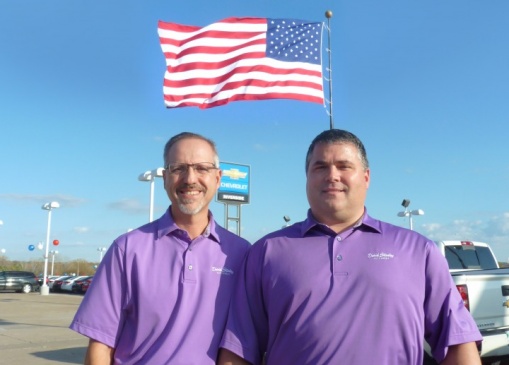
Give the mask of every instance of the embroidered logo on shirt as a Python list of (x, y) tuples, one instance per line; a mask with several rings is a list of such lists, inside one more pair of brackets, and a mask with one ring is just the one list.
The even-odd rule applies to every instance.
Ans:
[(214, 272), (220, 275), (233, 275), (234, 271), (225, 267), (216, 267), (212, 266), (212, 272)]
[(368, 253), (368, 259), (379, 260), (389, 260), (394, 258), (394, 255), (390, 253), (380, 252), (378, 253)]

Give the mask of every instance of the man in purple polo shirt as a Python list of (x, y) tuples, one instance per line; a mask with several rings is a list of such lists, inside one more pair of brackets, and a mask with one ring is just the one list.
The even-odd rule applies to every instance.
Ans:
[(253, 245), (244, 264), (232, 301), (227, 326), (222, 339), (218, 365), (261, 364), (263, 357), (266, 365), (367, 365), (422, 365), (424, 338), (430, 344), (435, 359), (442, 364), (481, 365), (476, 345), (482, 338), (451, 279), (446, 261), (432, 241), (415, 232), (379, 221), (369, 216), (364, 205), (370, 181), (370, 171), (364, 146), (356, 136), (347, 131), (331, 129), (321, 133), (311, 142), (306, 159), (307, 193), (310, 209), (306, 220), (265, 236)]
[(214, 365), (216, 360), (219, 342), (225, 326), (234, 282), (249, 246), (249, 242), (218, 226), (208, 208), (219, 186), (221, 174), (218, 157), (215, 145), (211, 140), (196, 134), (186, 132), (175, 136), (168, 141), (164, 150), (164, 187), (172, 204), (162, 217), (137, 229), (118, 237), (109, 248), (98, 269), (93, 282), (77, 312), (70, 328), (90, 338), (85, 364), (90, 365), (115, 364), (149, 364), (153, 365), (178, 364)]

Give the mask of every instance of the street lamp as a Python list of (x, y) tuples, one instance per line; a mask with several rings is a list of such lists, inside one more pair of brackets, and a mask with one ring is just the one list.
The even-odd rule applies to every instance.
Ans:
[(103, 253), (107, 250), (105, 247), (101, 247), (96, 250), (99, 251), (100, 255), (100, 257), (99, 262), (101, 262), (103, 257)]
[(413, 230), (413, 221), (412, 216), (417, 215), (417, 216), (422, 215), (424, 215), (424, 211), (421, 209), (411, 210), (407, 209), (410, 204), (410, 200), (406, 199), (405, 198), (401, 204), (405, 209), (405, 211), (400, 212), (399, 211), (397, 215), (400, 217), (409, 217), (409, 224), (410, 230)]
[(291, 219), (289, 216), (285, 215), (283, 218), (285, 222), (285, 225), (282, 226), (282, 228), (288, 227), (290, 225), (289, 223)]
[(164, 169), (162, 168), (158, 168), (153, 170), (147, 171), (139, 175), (138, 180), (141, 181), (146, 181), (150, 182), (150, 199), (149, 218), (149, 222), (153, 222), (153, 218), (154, 192), (154, 182), (156, 177), (162, 177)]
[(49, 288), (47, 284), (47, 268), (48, 264), (49, 244), (50, 233), (51, 221), (51, 214), (52, 210), (60, 207), (59, 202), (47, 202), (40, 208), (48, 211), (48, 222), (47, 229), (46, 244), (45, 253), (44, 260), (45, 258), (44, 265), (44, 270), (43, 283), (40, 289), (40, 295), (49, 295)]
[(54, 263), (55, 255), (59, 253), (58, 252), (57, 250), (52, 250), (48, 252), (52, 255), (52, 261), (51, 272), (51, 276), (55, 275), (54, 274)]

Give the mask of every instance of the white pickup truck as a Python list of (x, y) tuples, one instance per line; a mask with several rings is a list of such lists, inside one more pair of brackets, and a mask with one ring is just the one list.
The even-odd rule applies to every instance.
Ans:
[[(484, 364), (509, 364), (509, 269), (500, 268), (496, 258), (488, 244), (480, 242), (468, 241), (437, 241), (436, 244), (447, 259), (452, 277), (462, 297), (466, 307), (471, 313), (483, 337), (482, 345), (480, 354)], [(427, 351), (425, 364), (433, 364), (428, 356), (429, 352)]]

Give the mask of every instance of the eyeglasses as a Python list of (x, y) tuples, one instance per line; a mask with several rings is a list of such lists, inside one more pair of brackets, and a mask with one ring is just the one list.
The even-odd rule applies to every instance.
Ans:
[(200, 163), (195, 163), (191, 164), (183, 163), (178, 163), (168, 164), (165, 168), (170, 174), (178, 176), (188, 173), (189, 169), (192, 168), (196, 174), (201, 175), (206, 175), (212, 171), (218, 169), (214, 163), (206, 162), (202, 162)]

